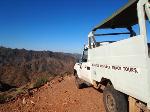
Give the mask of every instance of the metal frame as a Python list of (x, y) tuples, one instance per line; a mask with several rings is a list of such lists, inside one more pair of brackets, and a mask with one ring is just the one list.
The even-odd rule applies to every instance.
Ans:
[(146, 17), (145, 12), (144, 8), (145, 10), (144, 6), (145, 8), (145, 6), (148, 2), (148, 0), (140, 0), (137, 5), (138, 19), (139, 26), (140, 30), (140, 35), (144, 38), (145, 44), (145, 48), (144, 48), (146, 53), (147, 53), (147, 55), (145, 56), (147, 56), (146, 59), (147, 57), (147, 61), (149, 57), (148, 56), (148, 52), (147, 39), (146, 25), (146, 20), (145, 15)]
[(149, 20), (150, 20), (150, 4), (148, 3), (146, 3), (145, 8), (146, 13)]
[(113, 35), (117, 35), (128, 34), (132, 34), (130, 32), (126, 32), (124, 33), (114, 33), (102, 34), (94, 34), (94, 36), (106, 36)]
[[(137, 12), (138, 18), (138, 22), (140, 30), (140, 35), (142, 35), (142, 36), (145, 40), (145, 51), (148, 51), (147, 45), (146, 42), (147, 44), (147, 40), (146, 36), (147, 38), (146, 26), (145, 19), (146, 21), (145, 14), (146, 11), (147, 16), (149, 19), (150, 21), (150, 5), (148, 1), (149, 0), (140, 0), (139, 1), (137, 4), (137, 10), (138, 14)], [(101, 25), (97, 26), (97, 28), (95, 28), (92, 30), (93, 31), (89, 33), (88, 38), (88, 44), (90, 49), (91, 47), (91, 43), (93, 46), (94, 44), (96, 48), (97, 46), (97, 45), (96, 41), (95, 36), (100, 36), (113, 35), (128, 34), (130, 34), (130, 37), (135, 36), (136, 36), (136, 33), (133, 31), (132, 26), (126, 28), (131, 32), (120, 33), (116, 33), (100, 34), (95, 34), (96, 30), (98, 30), (100, 26)], [(139, 0), (133, 0), (135, 1), (133, 3), (137, 1)], [(123, 10), (119, 11), (120, 12)], [(102, 25), (105, 23), (101, 24)], [(148, 53), (147, 56), (148, 58)], [(124, 7), (123, 9), (125, 9)], [(108, 22), (107, 20), (106, 22)]]

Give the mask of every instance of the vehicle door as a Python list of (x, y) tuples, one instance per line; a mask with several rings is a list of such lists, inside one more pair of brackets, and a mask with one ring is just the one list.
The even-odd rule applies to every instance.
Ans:
[(82, 57), (82, 61), (80, 67), (80, 74), (81, 78), (90, 83), (91, 81), (91, 72), (90, 68), (91, 70), (90, 63), (88, 61), (88, 49), (84, 49)]

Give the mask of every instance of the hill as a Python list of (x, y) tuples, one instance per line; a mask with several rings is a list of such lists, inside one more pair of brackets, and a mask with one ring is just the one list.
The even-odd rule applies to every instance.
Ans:
[(63, 53), (47, 51), (34, 51), (30, 50), (30, 51), (23, 49), (12, 49), (10, 48), (0, 47), (0, 90), (6, 89), (10, 87), (18, 87), (23, 85), (31, 81), (36, 79), (41, 76), (50, 76), (61, 75), (67, 73), (69, 74), (73, 72), (73, 67), (75, 63), (76, 59), (75, 58), (72, 54), (67, 53)]

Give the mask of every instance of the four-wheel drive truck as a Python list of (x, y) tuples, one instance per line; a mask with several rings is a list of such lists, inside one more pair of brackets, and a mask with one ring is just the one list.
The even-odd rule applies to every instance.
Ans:
[[(127, 4), (110, 17), (100, 24), (93, 28), (93, 30), (89, 33), (88, 38), (88, 44), (84, 46), (83, 54), (81, 61), (75, 64), (74, 69), (74, 73), (76, 81), (77, 87), (81, 88), (85, 82), (91, 85), (99, 90), (103, 90), (103, 99), (105, 108), (107, 112), (136, 112), (140, 111), (145, 112), (149, 112), (150, 108), (150, 52), (149, 54), (150, 45), (148, 42), (148, 33), (149, 35), (148, 27), (150, 19), (150, 0), (130, 0)], [(126, 35), (127, 38), (117, 41), (107, 41), (97, 42), (96, 37), (101, 36), (111, 36), (115, 34), (114, 38), (118, 35)], [(113, 30), (117, 29), (118, 32), (119, 27), (121, 29), (126, 28), (128, 32), (115, 33), (97, 34), (97, 30), (101, 29), (105, 30), (109, 29), (109, 28)], [(133, 26), (137, 26), (136, 31), (139, 27), (139, 33), (135, 32)], [(123, 31), (125, 30), (120, 30)]]

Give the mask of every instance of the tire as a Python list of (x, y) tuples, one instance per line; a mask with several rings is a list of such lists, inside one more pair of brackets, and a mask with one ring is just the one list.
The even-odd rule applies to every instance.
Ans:
[(75, 74), (75, 82), (76, 86), (78, 89), (82, 89), (82, 82), (80, 78), (78, 77), (76, 73)]
[(106, 86), (103, 92), (103, 98), (104, 104), (106, 111), (107, 112), (128, 112), (128, 104), (127, 99), (124, 94), (116, 90), (111, 86)]

